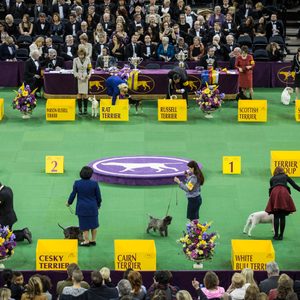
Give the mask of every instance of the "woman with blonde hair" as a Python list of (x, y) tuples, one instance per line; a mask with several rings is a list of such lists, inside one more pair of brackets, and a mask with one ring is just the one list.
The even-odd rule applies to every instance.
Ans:
[(192, 298), (190, 293), (186, 290), (181, 290), (177, 292), (176, 295), (176, 299), (179, 300), (190, 300), (194, 299)]
[(278, 280), (278, 285), (276, 289), (271, 289), (269, 293), (268, 298), (270, 300), (275, 300), (273, 299), (282, 300), (287, 299), (287, 297), (293, 295), (291, 294), (295, 294), (294, 291), (293, 287), (294, 283), (293, 281), (287, 274), (283, 273), (284, 274), (281, 274)]
[(95, 44), (99, 43), (100, 39), (100, 37), (104, 35), (105, 37), (105, 42), (107, 39), (107, 35), (106, 31), (104, 31), (103, 25), (100, 23), (99, 22), (96, 26), (96, 27), (93, 33)]
[(28, 283), (25, 288), (26, 292), (22, 294), (21, 300), (47, 300), (47, 296), (43, 293), (43, 287), (42, 282), (40, 278), (36, 276), (31, 276), (28, 282)]
[(234, 273), (232, 277), (232, 281), (231, 285), (228, 289), (227, 292), (231, 297), (232, 300), (243, 300), (245, 296), (246, 290), (250, 284), (251, 283), (246, 283), (246, 279), (244, 275), (240, 273)]
[[(274, 169), (273, 177), (270, 179), (269, 200), (267, 206), (265, 210), (268, 214), (274, 214), (274, 229), (275, 233), (273, 239), (278, 240), (282, 240), (285, 228), (286, 216), (296, 211), (296, 207), (290, 194), (290, 189), (288, 183), (295, 189), (300, 193), (300, 187), (287, 175), (282, 167), (279, 166)], [(280, 235), (279, 232), (279, 226), (280, 228)]]
[(86, 33), (82, 33), (79, 37), (80, 42), (79, 47), (84, 48), (86, 52), (86, 55), (90, 60), (92, 56), (92, 44), (88, 42), (88, 35)]
[(245, 276), (246, 282), (247, 283), (248, 283), (257, 287), (258, 287), (257, 284), (254, 279), (254, 271), (250, 268), (244, 268), (241, 272), (241, 274)]
[[(92, 67), (90, 58), (87, 55), (87, 54), (86, 50), (84, 46), (80, 45), (78, 51), (78, 57), (73, 60), (73, 72), (74, 76), (77, 80), (78, 87), (78, 91), (77, 98), (79, 114), (81, 115), (83, 114), (87, 114), (88, 98), (88, 82), (91, 76)], [(84, 105), (84, 113), (82, 110), (82, 101)]]
[(137, 299), (141, 300), (145, 299), (146, 295), (147, 292), (145, 287), (143, 286), (142, 277), (139, 271), (130, 271), (128, 275), (128, 279), (132, 287), (132, 293), (131, 293), (134, 299), (139, 300)]
[(39, 52), (40, 56), (44, 55), (43, 54), (44, 37), (40, 37), (42, 36), (38, 37), (37, 37), (35, 41), (29, 46), (30, 53), (30, 57), (31, 55), (35, 49), (36, 50)]
[(258, 285), (250, 284), (246, 290), (246, 291), (245, 295), (244, 300), (256, 300), (258, 299), (259, 289), (257, 286)]
[(110, 287), (114, 287), (114, 285), (112, 283), (110, 275), (110, 269), (106, 267), (102, 267), (99, 272), (100, 272), (101, 275), (103, 279), (103, 283), (107, 286)]
[(8, 288), (0, 288), (0, 300), (10, 300), (11, 298), (11, 290)]

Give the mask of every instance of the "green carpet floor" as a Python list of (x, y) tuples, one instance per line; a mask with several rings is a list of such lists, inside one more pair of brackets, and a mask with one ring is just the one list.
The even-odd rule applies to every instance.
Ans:
[[(27, 226), (32, 230), (34, 240), (33, 244), (19, 243), (12, 259), (6, 262), (5, 266), (22, 270), (35, 268), (35, 248), (38, 239), (63, 238), (62, 231), (57, 225), (58, 221), (62, 226), (77, 225), (77, 218), (65, 207), (65, 203), (82, 166), (93, 160), (103, 157), (129, 155), (165, 155), (192, 158), (202, 163), (206, 181), (202, 191), (203, 202), (200, 212), (200, 221), (213, 221), (212, 230), (217, 231), (220, 235), (213, 260), (204, 264), (204, 269), (231, 270), (231, 239), (249, 239), (242, 232), (244, 224), (249, 213), (264, 209), (268, 198), (270, 171), (270, 150), (300, 150), (300, 136), (299, 125), (294, 121), (294, 105), (286, 107), (280, 104), (280, 89), (256, 89), (255, 94), (256, 99), (269, 99), (268, 122), (254, 124), (237, 122), (237, 102), (226, 102), (221, 110), (215, 113), (214, 119), (209, 120), (193, 105), (189, 110), (189, 120), (185, 123), (161, 123), (157, 121), (156, 102), (144, 102), (144, 114), (136, 115), (131, 111), (129, 123), (103, 123), (90, 117), (80, 118), (74, 122), (50, 123), (45, 121), (45, 100), (40, 100), (31, 120), (22, 120), (19, 112), (11, 108), (11, 100), (14, 95), (11, 89), (0, 89), (0, 97), (5, 99), (5, 118), (0, 124), (0, 181), (14, 188), (15, 206), (18, 218), (15, 229)], [(114, 239), (155, 239), (157, 251), (157, 269), (192, 270), (192, 263), (186, 259), (181, 251), (181, 247), (176, 241), (181, 236), (186, 224), (186, 199), (184, 193), (175, 186), (151, 187), (132, 187), (101, 184), (103, 202), (100, 212), (100, 228), (96, 247), (79, 249), (79, 263), (82, 269), (92, 269), (107, 266), (113, 269), (114, 248), (113, 243)], [(300, 223), (300, 217), (298, 212), (288, 217), (284, 241), (273, 242), (280, 268), (289, 270), (300, 269), (299, 251), (300, 245), (298, 234)], [(169, 238), (162, 238), (156, 234), (145, 234), (148, 219), (147, 213), (160, 217), (164, 215), (171, 198), (170, 213), (174, 218), (169, 230)], [(65, 173), (61, 175), (45, 175), (44, 168), (46, 155), (65, 155)], [(242, 159), (242, 175), (222, 175), (222, 155), (240, 155)], [(272, 237), (271, 226), (261, 225), (254, 230), (252, 239), (268, 239)], [(300, 209), (300, 194), (293, 190), (294, 201)], [(300, 185), (300, 179), (296, 180)]]

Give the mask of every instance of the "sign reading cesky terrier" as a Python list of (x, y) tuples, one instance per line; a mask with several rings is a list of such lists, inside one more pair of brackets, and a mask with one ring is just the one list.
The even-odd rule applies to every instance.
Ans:
[(238, 105), (238, 121), (241, 122), (266, 122), (267, 120), (267, 100), (239, 100)]
[(271, 174), (273, 174), (275, 168), (279, 166), (283, 168), (286, 174), (293, 177), (300, 177), (300, 151), (271, 151), (271, 163), (270, 167), (271, 169)]

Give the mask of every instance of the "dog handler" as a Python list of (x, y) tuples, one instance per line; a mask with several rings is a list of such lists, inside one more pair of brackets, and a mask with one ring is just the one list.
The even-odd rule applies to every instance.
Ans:
[[(274, 228), (275, 234), (273, 239), (278, 240), (282, 240), (285, 227), (285, 217), (291, 213), (297, 211), (292, 198), (290, 195), (290, 189), (287, 184), (288, 183), (295, 189), (300, 192), (300, 188), (289, 176), (285, 174), (283, 167), (277, 166), (274, 171), (274, 176), (270, 180), (270, 187), (269, 191), (270, 197), (265, 211), (270, 214), (274, 214)], [(279, 224), (280, 226), (280, 233), (278, 236)]]
[(192, 221), (192, 220), (199, 219), (199, 210), (202, 203), (202, 200), (200, 192), (201, 191), (201, 187), (204, 183), (204, 177), (196, 161), (190, 161), (187, 165), (189, 170), (186, 174), (186, 178), (185, 182), (181, 182), (179, 178), (175, 177), (174, 180), (179, 186), (183, 190), (186, 192), (188, 202), (187, 211), (187, 218)]
[[(93, 169), (85, 165), (80, 172), (81, 179), (76, 181), (73, 186), (73, 190), (69, 197), (69, 199), (66, 204), (67, 208), (72, 204), (77, 194), (76, 213), (77, 217), (78, 215), (80, 229), (83, 231), (83, 235), (84, 241), (79, 244), (82, 246), (96, 246), (96, 240), (97, 228), (99, 227), (98, 214), (98, 209), (100, 208), (102, 199), (98, 183), (90, 179), (93, 173)], [(89, 230), (91, 230), (91, 240), (89, 240)]]

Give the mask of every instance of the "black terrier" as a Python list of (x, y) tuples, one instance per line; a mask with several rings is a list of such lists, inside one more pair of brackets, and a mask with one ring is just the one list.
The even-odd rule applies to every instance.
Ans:
[(85, 239), (83, 239), (83, 234), (79, 227), (75, 226), (70, 226), (65, 228), (63, 227), (58, 223), (58, 226), (63, 229), (63, 231), (65, 239), (79, 239), (77, 240), (81, 242)]
[(149, 233), (149, 229), (153, 229), (155, 233), (157, 229), (159, 231), (161, 236), (168, 236), (168, 225), (170, 225), (172, 220), (172, 217), (170, 216), (166, 216), (166, 217), (162, 219), (158, 219), (151, 216), (149, 216), (150, 218), (146, 232)]

